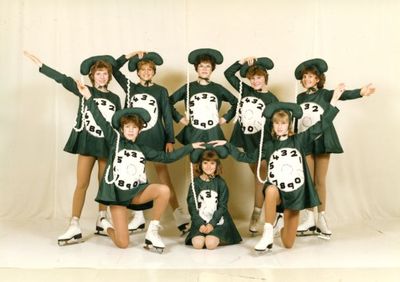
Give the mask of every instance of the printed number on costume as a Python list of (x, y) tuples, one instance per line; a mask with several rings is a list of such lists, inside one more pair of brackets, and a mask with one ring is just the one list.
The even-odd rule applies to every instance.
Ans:
[(289, 192), (294, 191), (301, 187), (304, 183), (304, 178), (303, 161), (302, 157), (300, 153), (297, 149), (293, 148), (284, 148), (274, 151), (269, 160), (268, 175), (269, 182), (273, 184), (279, 189), (284, 192)]
[(114, 161), (113, 168), (115, 180), (114, 184), (122, 190), (130, 190), (136, 188), (140, 184), (145, 183), (147, 180), (145, 172), (145, 158), (142, 152), (134, 150), (128, 150), (124, 149), (119, 151), (116, 157), (116, 161)]
[(151, 129), (157, 123), (159, 111), (158, 108), (157, 100), (152, 96), (148, 94), (142, 93), (144, 94), (134, 94), (131, 99), (129, 105), (129, 107), (138, 107), (143, 108), (149, 112), (150, 116), (151, 117), (149, 123), (145, 124), (142, 130), (143, 131), (145, 131)]
[(319, 105), (317, 103), (311, 102), (301, 103), (300, 105), (303, 111), (303, 115), (301, 119), (299, 119), (298, 124), (298, 132), (302, 132), (305, 131), (320, 120), (320, 116), (324, 113), (324, 109)]
[[(204, 190), (199, 193), (198, 198), (199, 214), (202, 219), (206, 222), (209, 223), (209, 222), (212, 218), (214, 213), (217, 209), (218, 203), (218, 193), (212, 190)], [(221, 218), (217, 225), (221, 225), (225, 222), (222, 216)]]
[(262, 129), (262, 115), (265, 108), (265, 104), (261, 99), (254, 97), (245, 97), (240, 100), (238, 114), (238, 120), (241, 126), (242, 130), (244, 134), (254, 134), (258, 132)]
[[(84, 124), (87, 131), (92, 135), (100, 138), (104, 137), (103, 131), (101, 129), (97, 124), (91, 112), (85, 107), (83, 115), (84, 115), (84, 120), (85, 120)], [(94, 98), (94, 100), (104, 118), (109, 122), (111, 122), (112, 117), (116, 110), (116, 109), (115, 105), (108, 100), (107, 99), (99, 98)]]
[(189, 112), (192, 126), (198, 129), (202, 130), (206, 130), (214, 127), (219, 123), (218, 108), (218, 99), (214, 94), (210, 93), (199, 93), (190, 97), (189, 104)]

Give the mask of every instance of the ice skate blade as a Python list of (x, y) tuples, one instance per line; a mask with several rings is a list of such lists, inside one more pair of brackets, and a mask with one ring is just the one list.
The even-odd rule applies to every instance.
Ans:
[(269, 252), (271, 252), (272, 251), (273, 243), (272, 243), (268, 245), (266, 249), (254, 249), (257, 254), (263, 254)]
[(141, 224), (141, 225), (134, 229), (129, 229), (129, 233), (131, 234), (140, 232), (144, 230), (145, 228), (145, 224)]
[(82, 234), (78, 234), (68, 239), (60, 239), (58, 240), (58, 244), (60, 247), (64, 246), (77, 244), (83, 242)]
[(162, 254), (164, 249), (165, 248), (159, 247), (152, 245), (152, 242), (146, 239), (144, 245), (143, 244), (144, 249), (151, 251), (153, 251), (157, 253)]
[(318, 237), (319, 238), (324, 240), (328, 240), (328, 242), (331, 238), (331, 235), (321, 233), (317, 235)]
[(107, 237), (108, 235), (104, 230), (102, 227), (96, 226), (96, 232), (94, 234), (96, 235), (103, 236)]

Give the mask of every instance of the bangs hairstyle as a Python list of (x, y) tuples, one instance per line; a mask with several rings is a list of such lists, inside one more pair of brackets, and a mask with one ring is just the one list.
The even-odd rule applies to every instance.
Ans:
[(156, 66), (154, 62), (150, 60), (140, 60), (137, 64), (137, 70), (139, 71), (143, 66), (148, 65), (153, 69), (155, 75), (156, 73)]
[(142, 119), (137, 115), (127, 115), (122, 117), (121, 116), (120, 123), (120, 132), (123, 133), (123, 129), (124, 125), (130, 123), (134, 123), (139, 129), (140, 130), (144, 127), (144, 123)]
[(246, 78), (249, 79), (250, 79), (256, 75), (263, 76), (264, 76), (265, 80), (265, 84), (268, 84), (268, 72), (263, 68), (257, 65), (252, 65), (254, 66), (250, 66), (246, 74)]
[(95, 72), (99, 70), (106, 69), (108, 74), (108, 80), (106, 85), (107, 87), (112, 78), (112, 66), (108, 63), (104, 61), (100, 60), (101, 61), (97, 61), (91, 66), (89, 74), (89, 78), (93, 86), (95, 85), (94, 76)]
[[(324, 73), (320, 74), (318, 70), (315, 66), (309, 66), (311, 67), (307, 67), (301, 72), (301, 76), (302, 78), (305, 74), (310, 73), (316, 75), (316, 76), (319, 80), (318, 84), (317, 82), (317, 87), (318, 89), (322, 89), (324, 86), (326, 79), (325, 75)], [(301, 83), (303, 86), (303, 83), (301, 79)]]
[[(290, 136), (294, 135), (293, 126), (292, 116), (290, 113), (290, 112), (284, 110), (280, 110), (276, 112), (275, 112), (272, 117), (271, 119), (272, 125), (275, 123), (283, 122), (287, 122), (289, 124), (288, 129), (288, 136)], [(277, 139), (277, 136), (272, 126), (271, 130), (271, 134), (274, 139)]]
[(216, 163), (216, 169), (214, 175), (215, 176), (219, 175), (222, 173), (222, 169), (220, 160), (217, 154), (214, 150), (207, 150), (203, 152), (199, 161), (197, 164), (196, 169), (196, 173), (199, 175), (203, 174), (202, 163), (204, 161), (215, 161)]
[(216, 66), (215, 59), (211, 56), (207, 54), (203, 54), (198, 56), (197, 57), (194, 64), (195, 69), (197, 72), (198, 66), (201, 63), (210, 63), (212, 68), (212, 71), (214, 71)]

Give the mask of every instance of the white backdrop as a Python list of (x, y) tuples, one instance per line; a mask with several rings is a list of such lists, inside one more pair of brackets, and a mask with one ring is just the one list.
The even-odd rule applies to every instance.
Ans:
[[(170, 93), (186, 82), (187, 55), (190, 50), (203, 47), (216, 48), (224, 54), (225, 62), (213, 73), (213, 80), (222, 84), (237, 94), (223, 77), (223, 71), (236, 60), (250, 55), (271, 57), (276, 67), (270, 71), (270, 89), (283, 101), (295, 101), (295, 93), (302, 90), (294, 78), (294, 69), (301, 62), (312, 57), (323, 57), (329, 64), (326, 88), (331, 89), (343, 81), (352, 90), (373, 81), (378, 91), (373, 97), (339, 103), (340, 113), (335, 122), (345, 153), (340, 155), (332, 155), (328, 177), (328, 212), (331, 220), (355, 220), (380, 217), (400, 217), (400, 192), (397, 182), (399, 151), (399, 105), (400, 43), (398, 32), (400, 25), (400, 2), (389, 0), (324, 1), (320, 0), (288, 1), (264, 1), (160, 0), (146, 1), (118, 0), (114, 1), (42, 0), (0, 0), (0, 59), (1, 63), (0, 106), (1, 155), (0, 166), (0, 219), (15, 219), (69, 217), (71, 210), (72, 195), (75, 185), (76, 156), (62, 151), (73, 125), (79, 100), (56, 83), (38, 72), (37, 67), (22, 55), (23, 50), (29, 50), (49, 66), (78, 79), (81, 60), (93, 55), (109, 54), (115, 57), (133, 50), (152, 50), (160, 53), (164, 59), (164, 65), (158, 68), (155, 82), (167, 87)], [(229, 158), (224, 161), (224, 176), (230, 186), (230, 208), (234, 218), (247, 218), (251, 212), (253, 200), (253, 185), (251, 172), (247, 165), (238, 163)], [(189, 175), (188, 160), (184, 159), (170, 165), (170, 171), (181, 202), (185, 204)], [(83, 217), (96, 216), (97, 205), (93, 200), (97, 191), (96, 168), (89, 188)], [(123, 97), (123, 90), (113, 80), (111, 90)], [(228, 138), (232, 130), (232, 123), (223, 128)], [(124, 66), (123, 71), (136, 81), (136, 74), (131, 75)], [(156, 176), (150, 167), (150, 179), (156, 180)], [(191, 80), (196, 77), (190, 65)], [(176, 125), (176, 133), (182, 127)]]

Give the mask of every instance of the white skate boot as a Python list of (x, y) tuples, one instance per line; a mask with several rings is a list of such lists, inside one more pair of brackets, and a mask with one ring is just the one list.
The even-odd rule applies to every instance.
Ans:
[(332, 231), (329, 229), (326, 218), (325, 212), (324, 211), (318, 213), (318, 220), (317, 224), (316, 229), (319, 234), (318, 237), (329, 240), (331, 235), (332, 235)]
[(96, 221), (96, 230), (95, 234), (98, 235), (104, 236), (108, 236), (107, 232), (106, 231), (103, 227), (101, 223), (101, 220), (104, 218), (108, 221), (110, 225), (111, 225), (109, 221), (107, 216), (107, 212), (105, 211), (100, 211)]
[(161, 227), (158, 220), (151, 220), (148, 229), (145, 235), (145, 241), (144, 248), (149, 250), (153, 249), (157, 252), (161, 254), (164, 250), (165, 246), (161, 239), (158, 232), (161, 228)]
[(75, 217), (74, 216), (71, 220), (70, 225), (65, 233), (59, 237), (58, 238), (58, 245), (61, 246), (82, 242), (82, 232), (80, 228), (79, 222), (79, 218)]
[(284, 222), (283, 213), (277, 213), (276, 219), (274, 224), (273, 227), (273, 233), (274, 237), (278, 237), (280, 236), (280, 232), (284, 225)]
[(315, 220), (314, 216), (314, 212), (309, 210), (305, 210), (305, 220), (298, 226), (297, 231), (297, 236), (304, 236), (317, 235), (316, 230)]
[(180, 206), (174, 210), (173, 214), (177, 228), (182, 232), (181, 235), (182, 236), (187, 233), (190, 229), (189, 226), (190, 222), (190, 218), (189, 215), (185, 214)]
[(273, 226), (269, 223), (265, 223), (264, 226), (264, 230), (261, 238), (254, 248), (256, 252), (263, 252), (267, 250), (268, 249), (272, 249), (273, 243)]
[(257, 228), (257, 224), (259, 220), (261, 213), (261, 208), (255, 207), (254, 206), (253, 212), (251, 217), (249, 226), (249, 230), (253, 236), (257, 234), (258, 232)]
[(135, 211), (132, 219), (129, 223), (128, 225), (128, 229), (130, 233), (138, 232), (144, 230), (145, 226), (145, 220), (144, 216), (143, 211)]

